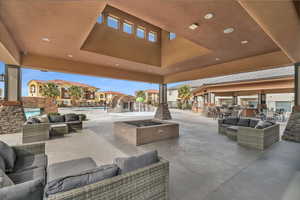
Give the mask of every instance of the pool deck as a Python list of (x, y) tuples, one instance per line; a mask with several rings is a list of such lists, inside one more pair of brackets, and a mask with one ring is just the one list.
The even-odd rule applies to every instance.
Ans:
[[(111, 163), (114, 157), (135, 155), (141, 153), (151, 150), (157, 149), (160, 155), (170, 161), (170, 200), (300, 200), (300, 158), (299, 154), (300, 150), (300, 144), (291, 142), (283, 141), (262, 152), (241, 147), (226, 137), (217, 133), (217, 121), (200, 116), (194, 113), (172, 110), (173, 121), (180, 124), (180, 137), (177, 139), (172, 139), (153, 143), (136, 147), (117, 138), (113, 135), (112, 126), (114, 121), (149, 119), (154, 113), (128, 113), (108, 114), (102, 111), (90, 111), (86, 112), (90, 120), (84, 123), (84, 129), (80, 132), (72, 134), (62, 138), (57, 138), (46, 142), (46, 150), (49, 157), (49, 164), (53, 163), (73, 159), (85, 157), (91, 157), (96, 161), (98, 165)], [(12, 144), (20, 144), (21, 134), (1, 135), (0, 140), (4, 140)]]

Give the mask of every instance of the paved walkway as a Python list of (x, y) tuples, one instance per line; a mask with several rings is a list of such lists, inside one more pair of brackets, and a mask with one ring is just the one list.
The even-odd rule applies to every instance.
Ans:
[[(174, 121), (180, 123), (180, 138), (176, 139), (168, 140), (136, 147), (119, 140), (112, 135), (112, 125), (113, 121), (133, 119), (142, 119), (151, 118), (151, 113), (125, 114), (108, 114), (101, 111), (92, 111), (87, 113), (90, 120), (84, 124), (84, 130), (79, 133), (72, 134), (69, 136), (48, 141), (46, 147), (50, 163), (88, 156), (92, 157), (99, 164), (111, 163), (114, 157), (132, 155), (140, 153), (154, 149), (158, 149), (160, 155), (170, 161), (170, 200), (296, 200), (300, 199), (299, 189), (300, 187), (300, 144), (283, 141), (275, 145), (265, 152), (261, 152), (240, 147), (235, 142), (228, 140), (226, 136), (218, 135), (217, 130), (217, 121), (203, 117), (193, 113), (173, 110), (172, 113)], [(20, 143), (20, 134), (0, 136), (0, 139), (8, 141), (12, 144)]]

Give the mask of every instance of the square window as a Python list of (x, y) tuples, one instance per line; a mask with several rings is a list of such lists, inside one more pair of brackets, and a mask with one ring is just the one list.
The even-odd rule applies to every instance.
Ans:
[(119, 27), (119, 20), (118, 19), (111, 16), (108, 16), (107, 19), (107, 26), (112, 27), (110, 28), (118, 29)]
[(136, 33), (137, 37), (140, 38), (144, 39), (145, 37), (145, 29), (141, 27), (138, 27)]
[(170, 32), (169, 35), (169, 39), (172, 40), (176, 38), (176, 33), (174, 33)]
[(101, 14), (97, 19), (97, 23), (102, 24), (103, 22), (103, 15)]
[(157, 40), (157, 34), (156, 33), (151, 31), (151, 32), (148, 33), (148, 40), (151, 42), (156, 42)]
[(125, 22), (123, 24), (123, 32), (130, 34), (134, 33), (133, 32), (133, 25)]

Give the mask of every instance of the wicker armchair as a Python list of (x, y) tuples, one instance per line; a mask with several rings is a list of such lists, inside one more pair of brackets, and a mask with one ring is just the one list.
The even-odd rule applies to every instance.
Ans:
[(31, 155), (34, 154), (32, 155), (41, 154), (45, 154), (45, 143), (34, 143), (36, 144), (31, 144), (21, 145), (13, 146), (11, 147), (15, 150), (16, 154), (20, 156), (21, 155), (25, 156), (29, 154)]
[(65, 192), (52, 195), (48, 196), (46, 200), (114, 200), (151, 200), (168, 200), (169, 182), (169, 162), (165, 160), (161, 159), (158, 163), (121, 175), (92, 184)]
[(49, 138), (50, 123), (38, 123), (36, 124), (24, 124), (23, 126), (22, 133), (23, 131), (22, 138), (22, 142), (25, 143), (30, 143), (35, 142), (48, 140)]
[(237, 138), (238, 144), (243, 146), (252, 148), (260, 150), (264, 150), (280, 140), (280, 128), (279, 124), (275, 124), (275, 125), (268, 127), (264, 129), (258, 129), (246, 127), (239, 127)]

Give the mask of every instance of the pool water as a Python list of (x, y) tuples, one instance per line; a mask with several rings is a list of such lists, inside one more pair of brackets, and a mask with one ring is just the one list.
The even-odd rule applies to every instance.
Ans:
[(41, 110), (38, 108), (29, 108), (31, 109), (27, 108), (24, 108), (24, 110), (26, 118), (27, 119), (30, 117), (40, 115), (41, 114)]

